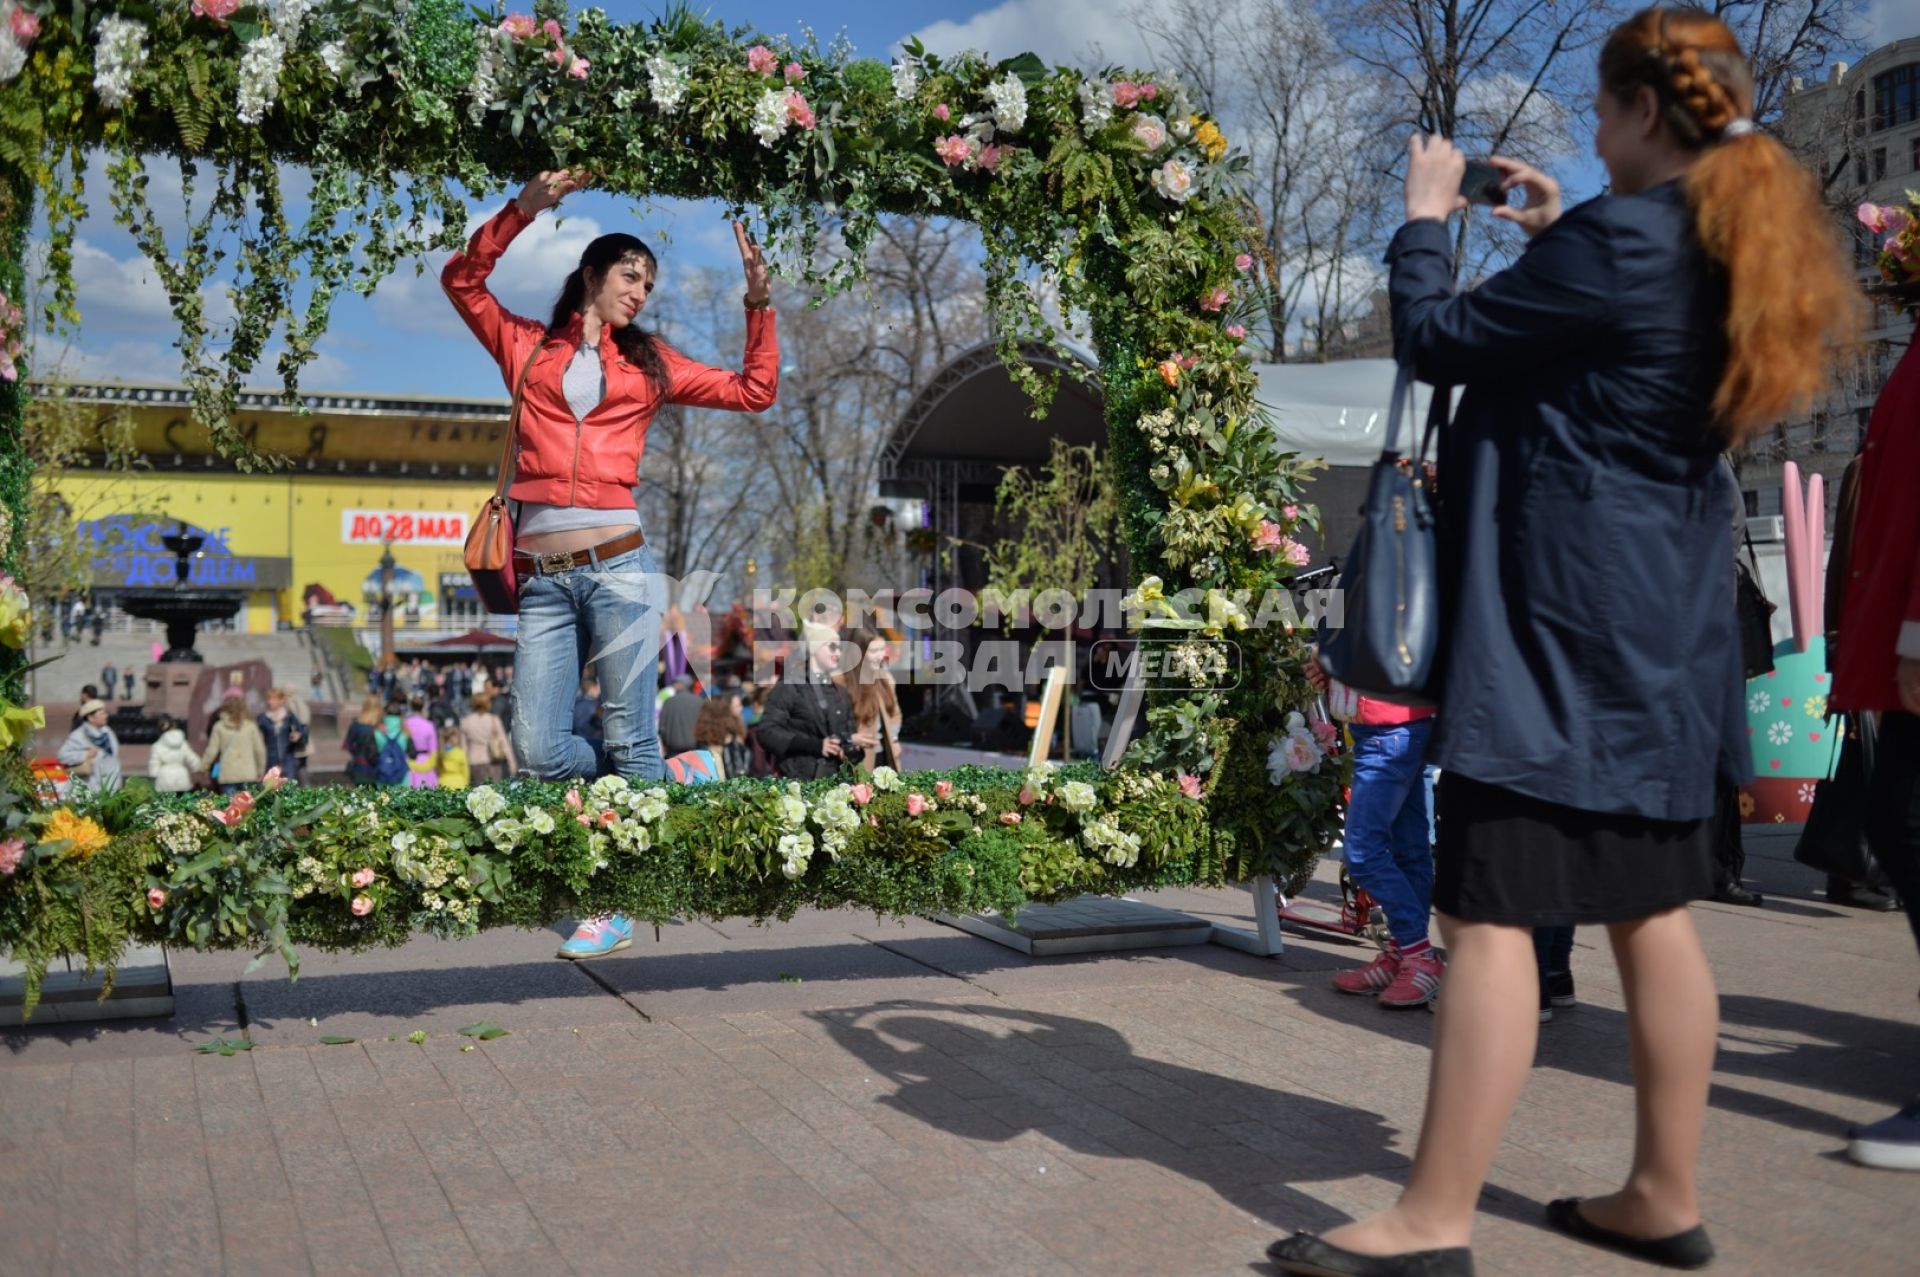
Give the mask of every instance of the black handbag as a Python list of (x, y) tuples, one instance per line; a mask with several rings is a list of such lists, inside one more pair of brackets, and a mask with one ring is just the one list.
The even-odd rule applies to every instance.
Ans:
[(1433, 436), (1447, 417), (1450, 388), (1435, 387), (1425, 432), (1411, 455), (1399, 452), (1401, 426), (1414, 397), (1412, 367), (1403, 364), (1398, 370), (1381, 457), (1373, 467), (1359, 531), (1343, 563), (1333, 596), (1339, 607), (1328, 607), (1320, 623), (1318, 660), (1329, 676), (1367, 698), (1420, 707), (1435, 703), (1429, 689), (1439, 637), (1439, 616), (1435, 519), (1425, 467)]
[(1870, 885), (1878, 876), (1866, 833), (1867, 792), (1872, 770), (1875, 740), (1872, 723), (1861, 716), (1849, 715), (1840, 720), (1837, 764), (1830, 779), (1817, 780), (1811, 808), (1793, 853), (1796, 860), (1818, 871), (1860, 885)]
[(1736, 604), (1744, 674), (1748, 680), (1775, 670), (1771, 621), (1776, 606), (1768, 598), (1757, 579), (1757, 560), (1749, 533), (1746, 537), (1747, 559), (1736, 558)]

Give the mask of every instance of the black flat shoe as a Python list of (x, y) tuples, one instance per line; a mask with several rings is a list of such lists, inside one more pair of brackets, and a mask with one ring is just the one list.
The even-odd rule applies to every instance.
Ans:
[(1275, 1242), (1267, 1248), (1267, 1255), (1283, 1273), (1297, 1274), (1301, 1277), (1473, 1277), (1474, 1268), (1470, 1249), (1464, 1247), (1413, 1252), (1386, 1256), (1363, 1255), (1334, 1246), (1313, 1235), (1302, 1232)]
[(1889, 912), (1898, 909), (1898, 903), (1891, 897), (1872, 888), (1853, 883), (1845, 879), (1829, 876), (1826, 894), (1830, 904), (1876, 912)]
[(1727, 883), (1717, 888), (1711, 898), (1716, 902), (1733, 905), (1760, 907), (1764, 905), (1764, 896), (1760, 893), (1747, 888), (1738, 883)]
[(1619, 1252), (1649, 1263), (1677, 1269), (1700, 1269), (1710, 1264), (1716, 1256), (1703, 1224), (1662, 1239), (1643, 1239), (1603, 1228), (1589, 1221), (1579, 1210), (1581, 1199), (1569, 1198), (1552, 1201), (1546, 1211), (1549, 1224), (1557, 1230), (1582, 1241)]

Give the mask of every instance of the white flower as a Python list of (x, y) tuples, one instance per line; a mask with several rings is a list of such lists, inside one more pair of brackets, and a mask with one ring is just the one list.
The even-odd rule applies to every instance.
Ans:
[(1168, 138), (1165, 124), (1159, 117), (1142, 113), (1134, 120), (1130, 131), (1133, 138), (1149, 153), (1159, 150), (1166, 145)]
[(654, 102), (663, 112), (672, 113), (679, 107), (689, 89), (690, 77), (685, 67), (663, 56), (655, 55), (647, 58), (645, 64), (649, 80), (650, 93)]
[(789, 859), (783, 862), (782, 869), (783, 875), (790, 880), (797, 880), (806, 874), (808, 867), (808, 861), (800, 859)]
[(394, 835), (390, 844), (395, 852), (404, 854), (417, 844), (418, 840), (417, 835), (409, 831), (404, 831)]
[(1811, 803), (1815, 796), (1815, 787), (1813, 783), (1809, 782), (1801, 785), (1797, 792), (1799, 801), (1803, 803)]
[(1023, 785), (1033, 790), (1036, 794), (1042, 793), (1051, 782), (1056, 767), (1051, 761), (1044, 761), (1024, 771)]
[(808, 815), (808, 808), (804, 799), (791, 794), (781, 796), (780, 803), (781, 816), (784, 823), (790, 827), (797, 828), (804, 826)]
[(1289, 775), (1298, 772), (1316, 772), (1324, 755), (1308, 730), (1303, 728), (1274, 737), (1270, 742), (1268, 768), (1271, 783), (1277, 786), (1284, 783)]
[(871, 782), (875, 789), (882, 792), (900, 789), (901, 782), (898, 773), (891, 767), (883, 765), (875, 768), (871, 777)]
[(499, 851), (511, 851), (517, 846), (526, 833), (526, 826), (519, 820), (509, 817), (505, 817), (495, 821), (487, 827), (488, 838)]
[(295, 43), (313, 4), (313, 0), (272, 0), (271, 13), (275, 28), (287, 45)]
[(777, 851), (785, 859), (807, 859), (815, 852), (815, 844), (811, 835), (802, 832), (783, 835), (777, 843)]
[(992, 105), (994, 123), (998, 129), (1008, 132), (1017, 132), (1025, 123), (1028, 112), (1028, 101), (1025, 83), (1016, 75), (1010, 72), (1000, 80), (992, 83), (986, 88), (986, 94)]
[(1193, 169), (1187, 161), (1177, 157), (1169, 160), (1153, 173), (1150, 180), (1155, 190), (1166, 199), (1176, 203), (1184, 203), (1191, 197), (1194, 179)]
[(1097, 794), (1092, 785), (1082, 781), (1069, 781), (1062, 785), (1058, 792), (1059, 802), (1066, 810), (1077, 814), (1092, 811), (1097, 804)]
[(1111, 121), (1113, 110), (1109, 86), (1103, 81), (1088, 78), (1079, 85), (1078, 94), (1082, 109), (1082, 131), (1090, 136)]
[(752, 129), (762, 146), (770, 149), (786, 132), (790, 122), (788, 103), (788, 91), (784, 86), (764, 91), (754, 109)]
[(911, 99), (917, 94), (920, 82), (920, 64), (916, 59), (905, 58), (893, 64), (891, 72), (893, 88), (896, 98), (903, 101)]
[(1749, 696), (1747, 702), (1748, 712), (1755, 714), (1762, 713), (1772, 705), (1772, 699), (1769, 694), (1763, 691), (1755, 690)]
[(629, 785), (625, 778), (617, 774), (611, 774), (595, 781), (588, 789), (588, 794), (595, 804), (602, 807), (614, 806), (616, 798), (629, 792)]
[(348, 48), (345, 40), (334, 40), (322, 46), (318, 54), (330, 74), (338, 78), (346, 70), (348, 63)]
[(285, 45), (277, 34), (269, 32), (249, 41), (244, 50), (239, 71), (237, 118), (245, 125), (258, 125), (264, 118), (266, 110), (278, 97), (280, 77), (285, 56)]
[(471, 123), (480, 124), (495, 100), (500, 97), (508, 64), (502, 45), (512, 38), (497, 28), (483, 25), (476, 29), (476, 61), (468, 89), (469, 100), (468, 113)]
[(483, 786), (469, 791), (464, 804), (470, 815), (484, 824), (505, 811), (508, 805), (506, 799), (496, 790), (489, 786)]
[(108, 109), (118, 109), (132, 97), (134, 79), (150, 55), (146, 41), (148, 30), (142, 22), (115, 16), (102, 18), (96, 34), (95, 91)]
[[(24, 69), (28, 60), (28, 51), (18, 43), (4, 23), (0, 21), (0, 83), (10, 82), (17, 78)], [(10, 11), (12, 6), (6, 6)]]
[(1137, 863), (1141, 839), (1137, 835), (1124, 832), (1104, 818), (1088, 821), (1082, 830), (1083, 843), (1104, 861), (1119, 867), (1131, 867)]
[(1769, 726), (1767, 736), (1769, 742), (1774, 745), (1784, 745), (1790, 742), (1794, 736), (1789, 722), (1782, 720), (1775, 722)]

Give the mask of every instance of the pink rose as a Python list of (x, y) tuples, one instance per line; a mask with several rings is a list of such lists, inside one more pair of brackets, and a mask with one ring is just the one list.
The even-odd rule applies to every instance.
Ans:
[(355, 895), (350, 904), (350, 911), (355, 917), (364, 916), (371, 912), (374, 906), (371, 898), (365, 895)]
[(1226, 326), (1224, 331), (1229, 336), (1233, 338), (1237, 341), (1245, 339), (1247, 331), (1243, 324), (1234, 323)]
[(933, 115), (943, 123), (948, 121), (951, 116), (951, 111), (949, 106), (945, 103), (940, 103), (933, 108)]
[(1002, 158), (1005, 149), (998, 145), (989, 144), (983, 147), (975, 158), (975, 166), (979, 169), (990, 173), (995, 171)]
[(262, 787), (268, 792), (273, 792), (285, 785), (287, 781), (280, 767), (276, 766), (268, 770), (262, 779)]
[(1160, 94), (1160, 88), (1156, 83), (1146, 82), (1139, 86), (1140, 99), (1144, 101), (1152, 101), (1157, 99)]
[(376, 871), (370, 867), (363, 867), (353, 873), (350, 880), (353, 887), (358, 888), (366, 888), (374, 883), (376, 876)]
[(1862, 225), (1877, 235), (1885, 232), (1887, 209), (1871, 203), (1861, 203), (1857, 210), (1857, 218)]
[(1323, 750), (1330, 748), (1335, 744), (1338, 738), (1338, 728), (1331, 722), (1325, 719), (1312, 719), (1309, 724), (1311, 732), (1315, 740)]
[(797, 62), (789, 62), (784, 69), (784, 79), (791, 84), (802, 82), (806, 77), (806, 70)]
[(935, 783), (935, 794), (938, 799), (944, 800), (950, 797), (953, 791), (952, 782), (943, 780)]
[(928, 807), (927, 800), (921, 795), (917, 793), (909, 793), (906, 802), (907, 809), (910, 816), (919, 816), (924, 814)]
[(1280, 549), (1285, 539), (1279, 526), (1271, 521), (1263, 519), (1252, 536), (1251, 543), (1254, 550), (1262, 552), (1274, 552)]
[(1289, 504), (1282, 507), (1282, 517), (1289, 522), (1299, 519), (1299, 509), (1297, 505)]
[(593, 818), (584, 812), (581, 812), (573, 818), (584, 827), (591, 828), (593, 823)]
[(601, 811), (599, 818), (599, 822), (602, 827), (609, 827), (615, 824), (618, 818), (616, 812), (611, 809)]
[(168, 898), (168, 893), (159, 887), (149, 888), (145, 898), (150, 908), (157, 910), (164, 906)]
[(749, 71), (761, 75), (771, 75), (778, 67), (778, 59), (769, 48), (763, 45), (755, 45), (748, 50), (747, 60)]
[(804, 130), (813, 130), (816, 125), (816, 117), (803, 95), (797, 91), (790, 91), (787, 97), (787, 109), (790, 120)]
[(241, 0), (193, 0), (190, 11), (197, 16), (209, 19), (223, 28), (227, 26), (227, 20), (241, 5)]
[(568, 73), (572, 78), (583, 79), (588, 77), (590, 66), (589, 60), (575, 57), (568, 69)]
[(508, 34), (516, 43), (531, 38), (536, 34), (538, 28), (533, 17), (525, 14), (512, 14), (500, 23), (499, 30)]
[(40, 28), (40, 19), (37, 15), (17, 7), (9, 15), (10, 26), (16, 42), (24, 49), (28, 47), (38, 35)]
[(1211, 312), (1217, 312), (1224, 309), (1230, 300), (1229, 290), (1223, 286), (1216, 286), (1200, 302), (1201, 309)]
[(542, 31), (557, 45), (563, 43), (564, 37), (563, 29), (557, 19), (549, 18), (542, 25)]
[(1236, 256), (1234, 260), (1234, 268), (1238, 271), (1244, 272), (1248, 270), (1252, 267), (1254, 258), (1249, 254), (1243, 253)]
[(999, 820), (1003, 825), (1014, 826), (1020, 824), (1023, 818), (1020, 812), (1014, 811), (1009, 811), (1001, 814)]
[(16, 872), (24, 854), (25, 846), (24, 840), (20, 838), (12, 838), (0, 842), (0, 875), (12, 876)]
[(1141, 99), (1141, 88), (1131, 81), (1121, 80), (1114, 83), (1110, 90), (1113, 101), (1118, 107), (1129, 108), (1136, 106)]
[(255, 798), (251, 792), (242, 790), (232, 795), (229, 802), (229, 808), (238, 812), (243, 816), (251, 812), (255, 804)]
[(1889, 206), (1882, 210), (1884, 228), (1887, 233), (1896, 234), (1903, 232), (1910, 224), (1912, 220), (1910, 215), (1906, 209), (1898, 207)]
[(1136, 118), (1131, 129), (1131, 134), (1144, 150), (1151, 152), (1161, 149), (1167, 142), (1167, 133), (1164, 125), (1157, 117), (1144, 115)]
[(1029, 786), (1023, 786), (1018, 795), (1018, 800), (1022, 806), (1028, 806), (1039, 800), (1039, 795)]
[(956, 134), (938, 140), (935, 144), (936, 154), (950, 167), (965, 164), (972, 154), (971, 144), (966, 137)]
[(569, 55), (564, 47), (556, 47), (546, 55), (557, 67), (565, 68)]
[(1280, 548), (1280, 553), (1290, 565), (1297, 567), (1306, 567), (1310, 561), (1310, 552), (1304, 545), (1287, 537)]
[(1182, 773), (1179, 777), (1179, 785), (1182, 792), (1188, 798), (1197, 800), (1203, 798), (1203, 791), (1201, 779), (1194, 775)]
[(581, 810), (583, 806), (582, 796), (577, 788), (568, 790), (564, 800), (567, 806), (577, 811)]
[(866, 783), (859, 783), (850, 787), (850, 796), (856, 805), (864, 807), (872, 801), (875, 792), (872, 786)]

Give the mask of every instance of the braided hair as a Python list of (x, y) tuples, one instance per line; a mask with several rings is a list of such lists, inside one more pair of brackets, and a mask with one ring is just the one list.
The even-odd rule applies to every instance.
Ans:
[(1678, 147), (1696, 155), (1683, 180), (1699, 243), (1726, 280), (1728, 357), (1713, 404), (1716, 426), (1732, 445), (1805, 407), (1827, 385), (1833, 346), (1850, 340), (1858, 328), (1860, 303), (1833, 221), (1822, 203), (1814, 176), (1778, 141), (1752, 127), (1754, 78), (1737, 38), (1721, 20), (1697, 8), (1648, 8), (1626, 20), (1609, 35), (1598, 62), (1602, 89), (1624, 105), (1651, 89), (1665, 130)]

